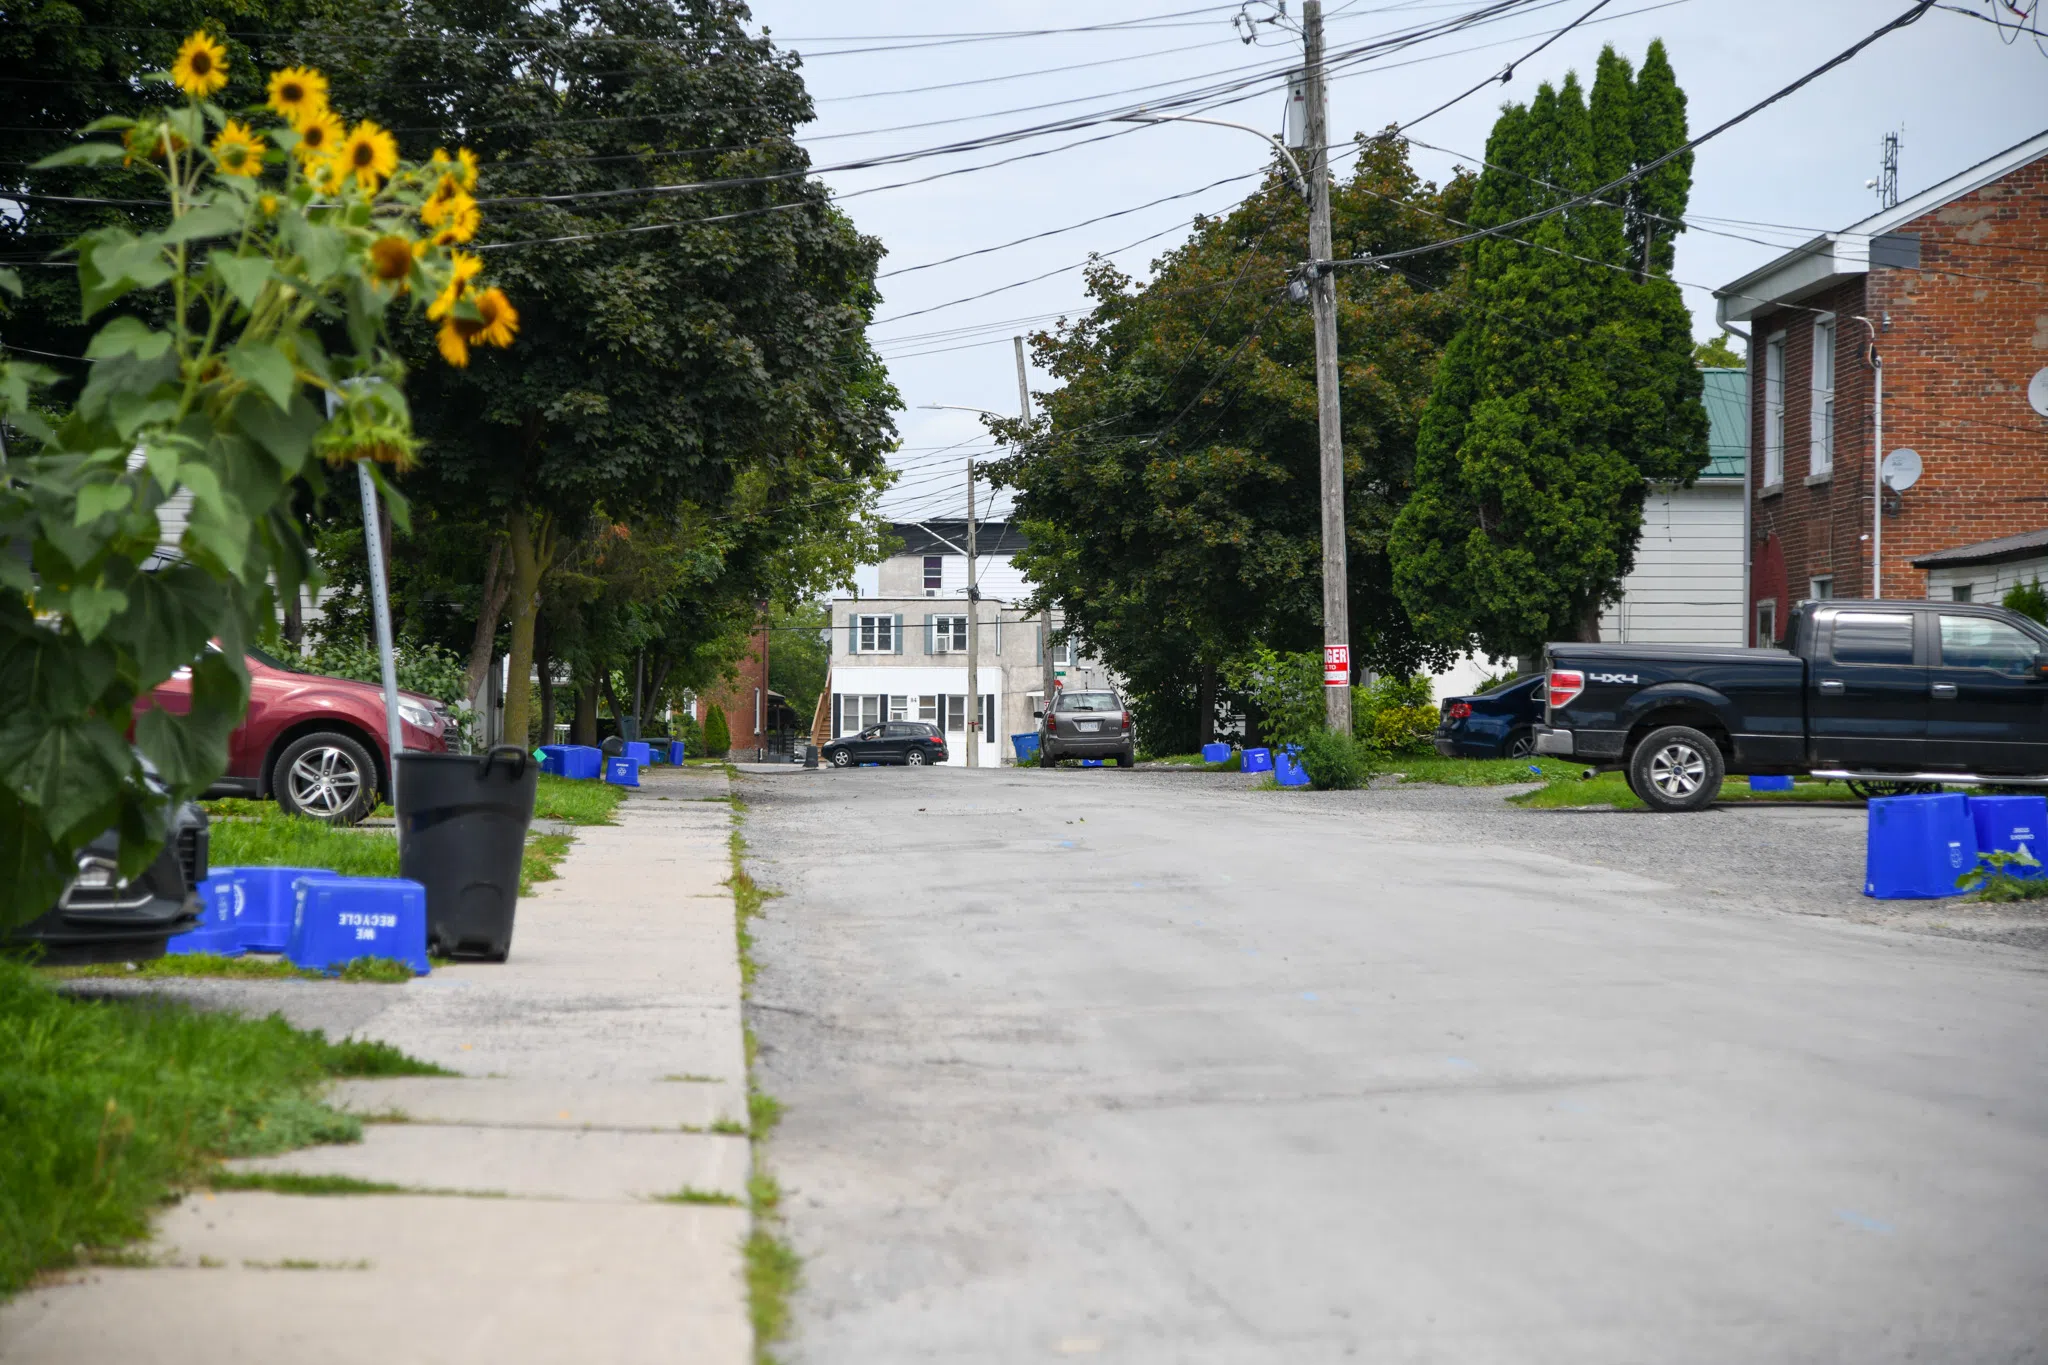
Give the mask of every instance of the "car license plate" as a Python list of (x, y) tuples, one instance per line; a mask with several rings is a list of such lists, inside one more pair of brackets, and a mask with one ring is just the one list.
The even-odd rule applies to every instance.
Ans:
[(1100, 726), (1100, 722), (1077, 722), (1077, 729), (1082, 732), (1091, 733), (1099, 731)]

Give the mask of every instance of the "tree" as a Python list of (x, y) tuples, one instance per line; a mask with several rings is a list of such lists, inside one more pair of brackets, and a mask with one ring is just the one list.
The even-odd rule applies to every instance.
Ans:
[[(1321, 641), (1320, 466), (1311, 315), (1284, 294), (1307, 234), (1301, 196), (1276, 178), (1227, 216), (1199, 221), (1187, 244), (1160, 259), (1145, 287), (1100, 263), (1087, 276), (1095, 307), (1081, 320), (1035, 339), (1037, 358), (1062, 384), (1042, 398), (1037, 422), (996, 424), (1014, 451), (991, 474), (1018, 491), (1016, 516), (1030, 539), (1018, 562), (1067, 621), (1127, 682), (1151, 749), (1187, 747), (1208, 737), (1222, 666), (1260, 646), (1286, 652)], [(1422, 256), (1411, 270), (1346, 272), (1338, 278), (1350, 579), (1356, 656), (1363, 665), (1412, 670), (1430, 655), (1392, 596), (1386, 537), (1409, 484), (1416, 428), (1438, 356), (1456, 321), (1455, 256)], [(1464, 181), (1440, 189), (1417, 178), (1398, 139), (1361, 139), (1355, 172), (1332, 191), (1333, 234), (1340, 257), (1421, 245), (1450, 234), (1443, 217), (1463, 210)]]
[(1694, 363), (1701, 368), (1723, 368), (1746, 369), (1746, 359), (1731, 347), (1724, 334), (1718, 334), (1708, 340), (1696, 343), (1693, 351)]
[(704, 724), (704, 745), (707, 756), (724, 757), (730, 749), (730, 732), (729, 725), (722, 708), (714, 704), (709, 707)]
[(810, 601), (793, 608), (778, 608), (770, 613), (771, 647), (769, 653), (770, 687), (781, 694), (792, 709), (807, 721), (812, 715), (829, 676), (831, 647), (829, 602)]
[[(1685, 306), (1669, 275), (1669, 238), (1681, 229), (1686, 185), (1661, 173), (1638, 192), (1561, 213), (1470, 246), (1470, 307), (1437, 372), (1419, 433), (1414, 494), (1398, 516), (1392, 538), (1395, 588), (1423, 637), (1446, 646), (1528, 657), (1548, 639), (1598, 639), (1598, 617), (1632, 567), (1648, 481), (1690, 481), (1707, 463), (1706, 421)], [(1496, 226), (1598, 187), (1684, 142), (1683, 98), (1674, 84), (1638, 83), (1611, 49), (1603, 53), (1590, 110), (1575, 77), (1541, 88), (1529, 106), (1508, 105), (1493, 130), (1470, 210), (1475, 227)], [(1658, 47), (1644, 71), (1669, 72)]]
[[(433, 457), (407, 491), (420, 502), (489, 517), (504, 528), (511, 674), (528, 676), (549, 573), (582, 527), (671, 523), (706, 529), (696, 543), (721, 572), (696, 575), (697, 590), (726, 601), (774, 595), (788, 544), (841, 543), (856, 553), (880, 532), (872, 514), (898, 399), (865, 339), (880, 244), (857, 233), (811, 178), (794, 130), (812, 115), (795, 56), (745, 32), (746, 10), (731, 0), (571, 0), (452, 0), (391, 6), (378, 23), (353, 34), (325, 31), (304, 40), (335, 74), (336, 100), (394, 126), (464, 131), (506, 212), (480, 245), (521, 300), (522, 347), (437, 374), (414, 400)], [(514, 686), (505, 708), (508, 732), (524, 726), (528, 692)], [(648, 194), (648, 185), (703, 185), (690, 193)]]

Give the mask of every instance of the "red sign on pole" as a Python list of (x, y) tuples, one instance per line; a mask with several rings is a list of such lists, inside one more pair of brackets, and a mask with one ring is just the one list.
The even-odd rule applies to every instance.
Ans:
[(1350, 662), (1348, 645), (1327, 643), (1324, 647), (1324, 682), (1326, 687), (1338, 687), (1350, 685)]

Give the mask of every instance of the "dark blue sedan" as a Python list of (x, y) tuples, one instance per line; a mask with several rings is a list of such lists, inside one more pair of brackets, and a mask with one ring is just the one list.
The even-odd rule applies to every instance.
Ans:
[(1542, 719), (1546, 700), (1545, 673), (1522, 676), (1477, 695), (1448, 698), (1441, 703), (1439, 727), (1433, 739), (1436, 752), (1445, 757), (1502, 758), (1527, 758), (1534, 754), (1532, 726)]

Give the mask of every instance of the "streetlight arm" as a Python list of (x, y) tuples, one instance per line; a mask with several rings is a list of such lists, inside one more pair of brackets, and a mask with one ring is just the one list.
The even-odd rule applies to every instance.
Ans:
[(1279, 137), (1250, 125), (1190, 115), (1154, 115), (1141, 112), (1136, 114), (1124, 116), (1112, 121), (1120, 121), (1144, 123), (1191, 122), (1236, 129), (1250, 133), (1270, 143), (1280, 154), (1291, 168), (1305, 198), (1310, 195), (1309, 182), (1293, 153)]

